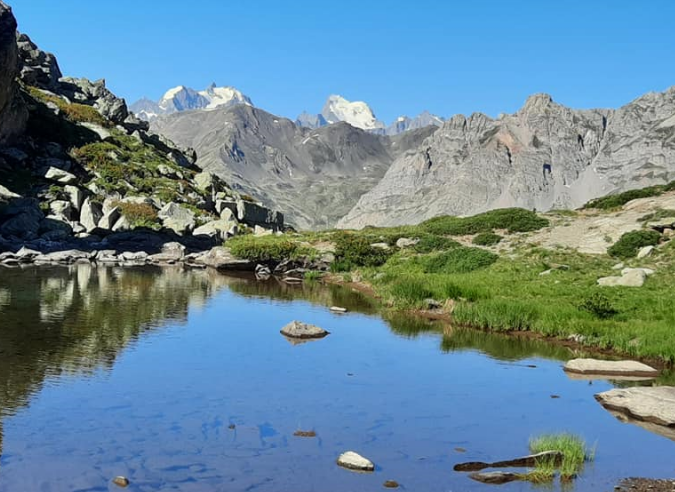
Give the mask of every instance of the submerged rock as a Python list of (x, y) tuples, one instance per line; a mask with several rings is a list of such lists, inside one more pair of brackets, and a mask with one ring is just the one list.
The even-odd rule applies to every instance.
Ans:
[(317, 326), (300, 322), (295, 320), (285, 326), (279, 332), (288, 338), (309, 339), (322, 338), (328, 335), (329, 332)]
[(477, 481), (488, 484), (502, 484), (515, 481), (520, 480), (520, 475), (509, 472), (493, 471), (489, 472), (473, 473), (468, 476), (475, 481)]
[(520, 457), (513, 459), (489, 463), (487, 462), (473, 462), (459, 463), (452, 468), (456, 471), (478, 471), (487, 468), (521, 467), (531, 467), (536, 466), (538, 462), (552, 460), (559, 461), (563, 459), (563, 454), (558, 451), (546, 451), (539, 453)]
[(371, 461), (355, 452), (349, 451), (340, 455), (337, 461), (338, 465), (344, 468), (360, 471), (374, 471), (374, 465)]
[(397, 488), (400, 486), (399, 483), (393, 480), (388, 480), (384, 482), (383, 486), (386, 488)]
[(635, 419), (670, 427), (675, 426), (675, 387), (663, 386), (659, 387), (636, 387), (621, 389), (614, 389), (595, 395), (596, 400), (607, 409), (617, 411)]
[(612, 361), (580, 358), (568, 361), (564, 366), (565, 372), (587, 375), (626, 376), (645, 377), (652, 378), (659, 376), (659, 371), (648, 365), (635, 361), (628, 360), (620, 361)]

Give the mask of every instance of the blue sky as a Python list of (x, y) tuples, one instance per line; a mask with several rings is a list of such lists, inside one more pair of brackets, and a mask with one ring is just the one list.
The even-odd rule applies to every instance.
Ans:
[(414, 115), (426, 109), (443, 116), (481, 111), (491, 115), (518, 110), (530, 93), (549, 92), (557, 101), (575, 107), (617, 107), (650, 90), (662, 90), (675, 83), (675, 38), (672, 34), (675, 15), (675, 1), (579, 0), (538, 1), (346, 0), (335, 1), (299, 0), (132, 0), (5, 0), (13, 7), (20, 25), (43, 49), (56, 53), (64, 74), (106, 79), (111, 89), (131, 102), (145, 95), (157, 100), (167, 88), (184, 84), (201, 90), (211, 82), (238, 87), (258, 106), (276, 114), (293, 118), (301, 111), (319, 112), (328, 94), (338, 93), (351, 100), (366, 100), (379, 118), (389, 122), (401, 114)]

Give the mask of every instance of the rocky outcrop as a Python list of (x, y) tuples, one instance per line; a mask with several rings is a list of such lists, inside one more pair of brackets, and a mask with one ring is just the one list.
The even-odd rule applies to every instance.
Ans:
[(368, 225), (386, 226), (415, 223), (439, 215), (473, 214), (491, 209), (516, 206), (540, 211), (558, 208), (576, 208), (594, 198), (615, 192), (668, 182), (675, 179), (675, 86), (662, 93), (650, 93), (617, 110), (572, 110), (556, 103), (546, 94), (532, 95), (517, 113), (493, 119), (478, 112), (468, 117), (457, 115), (445, 122), (441, 129), (414, 151), (403, 155), (396, 160), (380, 183), (362, 197), (353, 209), (338, 223), (341, 228), (358, 228)]
[(16, 41), (19, 51), (19, 55), (22, 61), (22, 68), (20, 74), (21, 80), (28, 85), (34, 86), (53, 91), (58, 91), (59, 87), (59, 80), (62, 76), (56, 57), (52, 54), (40, 50), (25, 33), (17, 33)]
[[(16, 35), (14, 18), (5, 4), (0, 4), (1, 40), (0, 59), (5, 65), (0, 73), (0, 115), (0, 127), (13, 130), (2, 138), (15, 137), (10, 146), (0, 143), (0, 251), (14, 252), (25, 246), (47, 253), (61, 250), (118, 251), (128, 246), (113, 243), (128, 241), (133, 254), (144, 249), (149, 255), (158, 254), (162, 243), (179, 241), (192, 250), (206, 250), (238, 233), (257, 230), (261, 227), (268, 233), (283, 230), (283, 215), (267, 208), (249, 196), (243, 196), (218, 177), (195, 166), (197, 156), (193, 150), (180, 148), (164, 137), (147, 131), (148, 125), (129, 114), (125, 101), (108, 90), (103, 80), (92, 82), (86, 79), (62, 77), (54, 56), (41, 50), (25, 35)], [(20, 121), (11, 115), (17, 75), (22, 78), (21, 100), (28, 111), (28, 123), (24, 131), (17, 133)], [(169, 261), (165, 251), (153, 258), (156, 262)], [(25, 68), (19, 74), (19, 60)], [(114, 255), (106, 254), (105, 258), (111, 261)]]
[(27, 112), (18, 94), (18, 88), (15, 80), (19, 72), (19, 52), (16, 41), (16, 21), (10, 8), (0, 0), (0, 144), (4, 143), (22, 133), (27, 119)]
[(251, 106), (240, 105), (209, 111), (181, 112), (153, 120), (152, 129), (187, 147), (195, 148), (200, 156), (197, 165), (218, 175), (238, 191), (256, 196), (269, 208), (283, 210), (289, 223), (300, 229), (330, 228), (351, 209), (361, 195), (373, 187), (383, 176), (396, 157), (417, 146), (437, 128), (433, 127), (413, 131), (394, 137), (376, 135), (342, 122), (316, 129), (300, 127), (287, 119), (278, 117)]

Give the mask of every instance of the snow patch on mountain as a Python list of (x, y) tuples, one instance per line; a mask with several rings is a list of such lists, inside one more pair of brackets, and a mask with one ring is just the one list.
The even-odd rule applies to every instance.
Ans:
[(357, 128), (371, 131), (376, 130), (382, 130), (386, 127), (383, 122), (377, 120), (371, 108), (365, 102), (361, 101), (351, 102), (339, 95), (331, 95), (325, 104), (321, 114), (328, 123), (346, 122)]

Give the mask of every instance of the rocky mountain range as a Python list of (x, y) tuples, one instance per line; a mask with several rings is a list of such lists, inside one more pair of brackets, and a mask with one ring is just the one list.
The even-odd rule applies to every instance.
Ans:
[(649, 93), (616, 110), (574, 110), (556, 103), (546, 94), (532, 95), (518, 112), (494, 119), (478, 112), (468, 117), (459, 115), (450, 119), (418, 148), (399, 157), (376, 186), (361, 197), (357, 204), (337, 225), (344, 228), (360, 228), (368, 225), (385, 226), (414, 223), (439, 215), (473, 214), (491, 209), (514, 206), (540, 210), (577, 208), (591, 199), (613, 193), (675, 180), (675, 86), (661, 93)]
[(397, 135), (404, 132), (430, 126), (441, 126), (444, 119), (426, 111), (413, 118), (401, 116), (388, 126), (376, 118), (374, 113), (367, 103), (361, 101), (351, 102), (339, 95), (330, 95), (326, 102), (320, 114), (313, 114), (304, 112), (295, 120), (296, 124), (314, 129), (339, 122), (345, 122), (355, 127), (378, 134), (391, 135)]
[[(105, 81), (63, 77), (55, 56), (39, 49), (27, 35), (18, 33), (16, 21), (10, 8), (0, 0), (0, 253), (0, 262), (19, 263), (55, 251), (72, 251), (56, 257), (65, 261), (94, 257), (92, 251), (105, 252), (103, 261), (137, 259), (139, 254), (158, 253), (153, 261), (174, 261), (183, 257), (184, 248), (204, 250), (242, 232), (270, 233), (284, 229), (283, 215), (264, 207), (250, 196), (243, 196), (214, 175), (197, 167), (195, 150), (180, 148), (162, 136), (149, 132), (149, 124), (130, 113), (125, 102), (106, 88)], [(224, 93), (213, 88), (208, 94), (212, 104)], [(162, 244), (173, 243), (170, 252), (160, 252)], [(132, 256), (116, 256), (121, 251)]]
[(130, 110), (138, 117), (143, 120), (150, 121), (162, 115), (171, 114), (176, 112), (194, 110), (210, 110), (221, 107), (233, 106), (239, 104), (252, 105), (251, 99), (240, 91), (232, 87), (219, 87), (214, 83), (201, 92), (184, 86), (180, 86), (170, 89), (156, 102), (146, 98), (141, 99), (130, 106)]
[(392, 137), (378, 135), (341, 122), (313, 129), (299, 126), (287, 119), (275, 116), (252, 106), (238, 105), (210, 111), (196, 111), (175, 113), (152, 121), (151, 128), (182, 145), (195, 148), (199, 156), (199, 166), (219, 176), (240, 192), (254, 194), (270, 207), (283, 210), (289, 223), (301, 229), (330, 228), (351, 209), (361, 195), (373, 187), (383, 176), (395, 158), (416, 147), (435, 130), (434, 126), (422, 128)]

